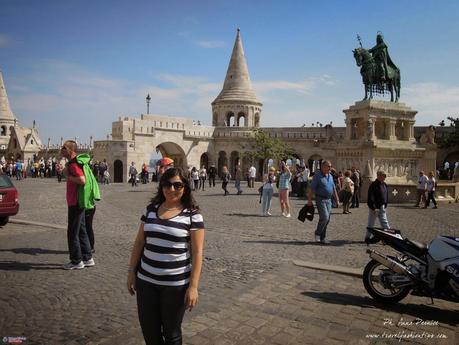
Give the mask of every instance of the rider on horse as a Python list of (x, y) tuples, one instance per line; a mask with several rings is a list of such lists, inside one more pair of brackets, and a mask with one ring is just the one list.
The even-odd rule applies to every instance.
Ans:
[(383, 81), (389, 80), (389, 79), (393, 78), (393, 71), (398, 70), (397, 66), (393, 63), (388, 52), (388, 48), (384, 41), (381, 33), (377, 33), (376, 43), (377, 43), (374, 47), (369, 50), (378, 66), (378, 73)]

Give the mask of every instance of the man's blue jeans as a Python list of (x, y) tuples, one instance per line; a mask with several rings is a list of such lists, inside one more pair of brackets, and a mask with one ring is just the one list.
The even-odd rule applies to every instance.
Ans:
[(86, 229), (85, 220), (85, 209), (77, 206), (68, 206), (68, 227), (67, 231), (70, 259), (73, 264), (76, 264), (83, 260), (83, 261), (87, 261), (91, 259), (92, 255), (90, 243)]
[(316, 203), (317, 209), (319, 216), (319, 220), (315, 233), (316, 236), (320, 236), (320, 240), (324, 240), (326, 236), (326, 232), (328, 224), (330, 220), (331, 210), (332, 206), (331, 199), (323, 199), (319, 197), (316, 196)]
[(390, 226), (388, 222), (386, 211), (384, 206), (379, 207), (381, 208), (375, 210), (375, 212), (369, 208), (368, 225), (366, 225), (370, 228), (373, 228), (375, 224), (376, 218), (378, 218), (382, 228), (386, 229), (390, 229)]
[(240, 186), (241, 182), (240, 180), (235, 180), (235, 188), (236, 188), (238, 192), (242, 191)]

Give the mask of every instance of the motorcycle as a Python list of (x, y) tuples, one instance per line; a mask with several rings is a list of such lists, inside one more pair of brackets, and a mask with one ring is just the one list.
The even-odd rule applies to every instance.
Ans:
[(382, 242), (399, 252), (394, 256), (386, 255), (372, 249), (366, 249), (371, 259), (363, 271), (363, 283), (367, 291), (375, 300), (385, 303), (393, 303), (398, 302), (404, 298), (411, 292), (412, 295), (430, 297), (433, 304), (433, 298), (441, 299), (454, 302), (459, 302), (459, 238), (451, 236), (439, 236), (433, 240), (428, 245), (402, 237), (401, 230), (377, 228), (366, 228), (371, 234), (370, 238), (366, 240), (367, 244)]

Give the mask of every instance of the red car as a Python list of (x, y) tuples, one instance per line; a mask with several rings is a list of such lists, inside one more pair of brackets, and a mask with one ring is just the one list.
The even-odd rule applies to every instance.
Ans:
[(10, 179), (7, 175), (0, 175), (0, 226), (3, 226), (7, 224), (9, 220), (9, 216), (13, 216), (18, 213), (19, 209), (18, 191), (14, 186)]

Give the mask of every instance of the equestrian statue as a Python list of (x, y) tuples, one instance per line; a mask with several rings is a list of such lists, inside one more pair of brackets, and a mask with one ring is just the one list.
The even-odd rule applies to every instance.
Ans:
[(374, 94), (384, 95), (386, 93), (390, 93), (391, 97), (391, 102), (398, 102), (400, 95), (400, 70), (392, 61), (388, 52), (388, 48), (384, 41), (383, 36), (379, 31), (376, 38), (376, 45), (372, 48), (368, 50), (363, 48), (360, 38), (357, 34), (357, 38), (360, 44), (360, 48), (353, 49), (353, 53), (357, 66), (361, 67), (360, 71), (365, 89), (365, 96), (363, 100), (372, 99)]

